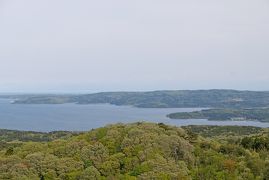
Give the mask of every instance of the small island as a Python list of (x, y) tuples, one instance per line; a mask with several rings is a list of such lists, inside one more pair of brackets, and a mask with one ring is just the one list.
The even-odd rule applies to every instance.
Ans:
[(172, 119), (204, 119), (220, 121), (232, 120), (237, 121), (247, 121), (251, 120), (252, 121), (269, 122), (269, 108), (251, 108), (249, 109), (208, 109), (199, 111), (189, 112), (182, 112), (169, 114), (166, 116)]

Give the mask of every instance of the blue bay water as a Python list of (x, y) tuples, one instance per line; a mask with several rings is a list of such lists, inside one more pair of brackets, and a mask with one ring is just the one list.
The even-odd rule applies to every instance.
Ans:
[(199, 108), (139, 108), (128, 106), (118, 106), (107, 104), (78, 105), (76, 104), (60, 104), (56, 105), (50, 104), (39, 105), (31, 104), (11, 104), (9, 99), (0, 99), (0, 128), (3, 129), (29, 130), (36, 131), (51, 131), (60, 130), (83, 131), (104, 126), (108, 124), (121, 123), (128, 123), (140, 121), (157, 122), (157, 123), (162, 122), (167, 124), (179, 126), (188, 125), (239, 125), (248, 126), (269, 127), (269, 123), (264, 123), (252, 121), (210, 121), (203, 119), (181, 120), (174, 120), (166, 117), (167, 114), (177, 112), (189, 112), (198, 110), (202, 110)]

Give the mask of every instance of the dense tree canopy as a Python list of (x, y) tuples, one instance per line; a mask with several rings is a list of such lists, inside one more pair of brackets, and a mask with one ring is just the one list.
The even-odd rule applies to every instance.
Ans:
[[(130, 124), (116, 124), (96, 129), (67, 138), (60, 138), (45, 142), (30, 142), (8, 141), (6, 146), (0, 147), (0, 179), (62, 179), (66, 180), (85, 179), (124, 179), (128, 180), (143, 179), (200, 179), (269, 179), (269, 137), (266, 130), (260, 130), (251, 135), (239, 130), (243, 134), (232, 134), (228, 132), (229, 128), (227, 128), (227, 137), (223, 131), (221, 136), (212, 134), (206, 137), (197, 133), (197, 127), (192, 126), (184, 129), (170, 126), (164, 124), (140, 123)], [(196, 128), (196, 132), (192, 131)]]

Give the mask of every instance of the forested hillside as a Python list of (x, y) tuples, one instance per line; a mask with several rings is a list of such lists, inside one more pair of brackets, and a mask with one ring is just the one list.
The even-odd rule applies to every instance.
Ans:
[[(250, 127), (237, 127), (239, 131), (232, 127), (226, 127), (221, 132), (217, 129), (222, 127), (207, 127), (205, 132), (199, 131), (199, 126), (188, 126), (183, 129), (162, 124), (144, 123), (135, 123), (133, 124), (119, 124), (111, 125), (86, 132), (65, 138), (61, 138), (45, 142), (28, 142), (12, 141), (5, 142), (10, 146), (2, 146), (0, 153), (0, 179), (64, 179), (68, 180), (75, 179), (123, 179), (127, 180), (144, 179), (195, 179), (199, 180), (218, 179), (269, 179), (269, 134), (266, 129), (252, 128), (251, 133), (246, 133)], [(2, 137), (2, 142), (6, 140)]]
[(235, 120), (239, 121), (241, 120), (245, 121), (249, 120), (256, 121), (265, 122), (269, 122), (269, 108), (250, 108), (248, 109), (209, 109), (198, 111), (190, 112), (186, 112), (172, 113), (168, 115), (167, 116), (172, 119), (204, 119), (220, 121), (224, 121)]
[(91, 94), (79, 95), (33, 95), (17, 97), (15, 103), (30, 104), (48, 104), (71, 103), (85, 104), (104, 103), (108, 103), (116, 105), (130, 105), (138, 107), (151, 108), (162, 108), (176, 107), (180, 108), (195, 107), (225, 108), (242, 108), (265, 107), (269, 107), (269, 92), (265, 91), (247, 91), (225, 90), (179, 90), (177, 91), (163, 91), (141, 92), (108, 92)]
[(0, 141), (9, 142), (16, 141), (29, 142), (46, 142), (58, 139), (67, 139), (72, 136), (80, 134), (79, 132), (63, 131), (56, 131), (47, 133), (43, 132), (26, 131), (8, 130), (4, 129), (0, 129)]

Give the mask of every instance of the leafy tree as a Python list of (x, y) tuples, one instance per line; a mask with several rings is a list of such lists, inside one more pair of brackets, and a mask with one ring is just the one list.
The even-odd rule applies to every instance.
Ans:
[[(111, 125), (97, 129), (64, 139), (60, 138), (53, 141), (47, 142), (11, 142), (2, 143), (0, 151), (0, 179), (34, 179), (55, 180), (104, 179), (134, 180), (139, 179), (167, 179), (171, 180), (176, 179), (192, 179), (196, 180), (219, 179), (229, 180), (232, 179), (244, 180), (269, 179), (269, 159), (268, 138), (269, 132), (265, 129), (256, 131), (255, 129), (251, 134), (246, 133), (245, 127), (240, 132), (231, 134), (231, 128), (227, 127), (204, 127), (205, 129), (198, 127), (190, 127), (185, 130), (181, 128), (174, 127), (163, 124), (144, 123), (140, 123)], [(219, 129), (221, 133), (216, 132)], [(224, 129), (226, 129), (226, 135)]]

